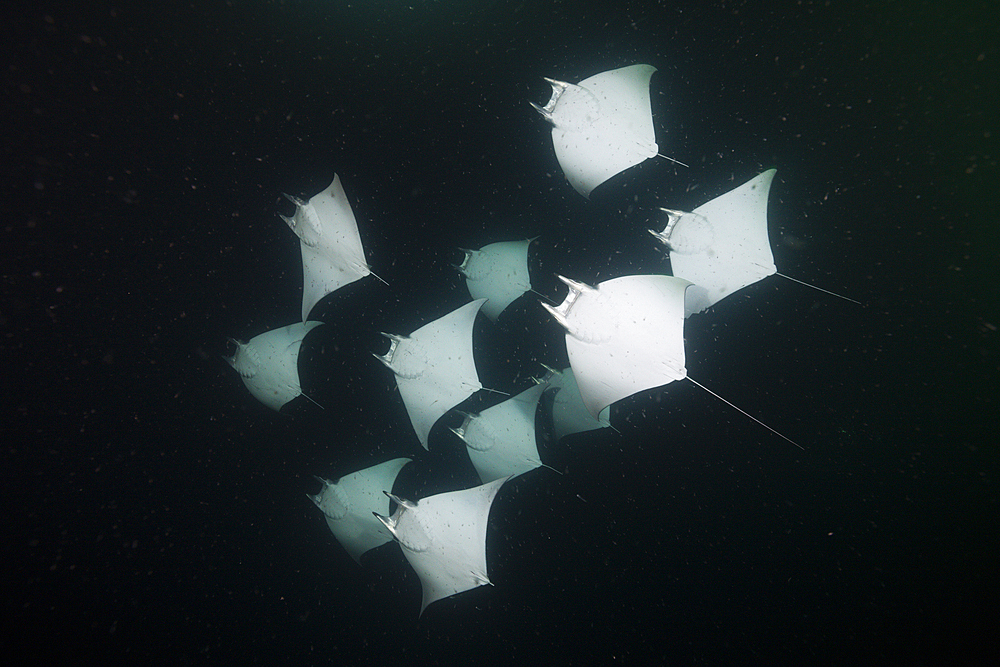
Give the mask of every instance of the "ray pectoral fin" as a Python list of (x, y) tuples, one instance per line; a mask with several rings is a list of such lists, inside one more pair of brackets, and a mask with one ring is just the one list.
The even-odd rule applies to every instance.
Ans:
[(511, 398), (484, 410), (478, 416), (466, 418), (460, 430), (455, 431), (467, 446), (467, 452), (483, 483), (526, 473), (542, 465), (536, 443), (535, 418), (540, 397), (547, 387), (543, 384), (537, 384)]
[(711, 306), (737, 291), (774, 273), (775, 269), (767, 231), (767, 205), (770, 188), (775, 173), (773, 169), (764, 172), (740, 186), (699, 206), (689, 213), (663, 208), (668, 217), (667, 227), (658, 237), (669, 247), (671, 267), (675, 276), (681, 277), (702, 288), (706, 294), (700, 309)]
[(626, 276), (601, 283), (595, 288), (578, 289), (571, 304), (564, 303), (555, 312), (564, 313), (567, 351), (582, 401), (591, 418), (599, 422), (599, 416), (610, 404), (637, 392), (669, 383), (684, 375), (683, 323), (684, 319), (684, 294), (689, 282), (669, 276)]

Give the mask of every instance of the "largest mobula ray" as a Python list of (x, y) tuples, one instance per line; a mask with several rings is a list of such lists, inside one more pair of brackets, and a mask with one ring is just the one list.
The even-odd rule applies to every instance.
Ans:
[[(681, 278), (659, 275), (617, 277), (593, 287), (558, 276), (570, 287), (566, 299), (557, 307), (542, 304), (567, 331), (566, 342), (567, 351), (583, 402), (590, 414), (596, 419), (607, 406), (633, 394), (686, 378), (683, 332), (685, 313), (685, 293), (692, 284)], [(776, 434), (800, 448), (796, 443), (692, 379), (687, 379)]]

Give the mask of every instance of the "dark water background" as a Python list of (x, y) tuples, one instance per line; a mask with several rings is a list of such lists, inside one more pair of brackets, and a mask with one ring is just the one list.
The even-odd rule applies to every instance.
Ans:
[[(2, 651), (26, 664), (320, 664), (699, 663), (839, 664), (871, 659), (927, 664), (997, 657), (998, 451), (998, 97), (1000, 28), (991, 2), (341, 2), (339, 1), (38, 4), (5, 20), (3, 303), (3, 562)], [(801, 452), (684, 382), (621, 402), (612, 416), (621, 435), (600, 432), (543, 445), (543, 456), (566, 475), (537, 470), (504, 486), (491, 514), (488, 559), (494, 585), (435, 604), (418, 622), (419, 583), (396, 549), (377, 549), (359, 569), (338, 546), (305, 494), (317, 491), (312, 474), (335, 476), (395, 455), (420, 455), (399, 483), (418, 495), (467, 485), (472, 469), (440, 429), (430, 454), (420, 454), (391, 378), (368, 353), (385, 351), (377, 330), (407, 332), (465, 302), (454, 249), (540, 234), (531, 261), (543, 292), (559, 300), (555, 271), (590, 282), (657, 269), (648, 234), (654, 206), (695, 207), (773, 166), (769, 227), (779, 271), (865, 302), (864, 309), (772, 276), (688, 322), (688, 372), (804, 446)], [(391, 287), (367, 278), (321, 303), (313, 316), (327, 322), (303, 347), (303, 384), (328, 410), (298, 400), (279, 415), (254, 402), (220, 358), (229, 335), (245, 338), (298, 319), (301, 281), (297, 243), (278, 217), (281, 191), (310, 196), (328, 183), (339, 172), (359, 220), (369, 262)], [(606, 184), (587, 203), (565, 183), (552, 154), (548, 128), (526, 102), (549, 99), (543, 75), (571, 81), (639, 61), (656, 66), (651, 92), (660, 149), (691, 168), (651, 160)], [(497, 328), (482, 322), (476, 331), (485, 385), (512, 387), (564, 354), (558, 330), (531, 299), (523, 299)]]

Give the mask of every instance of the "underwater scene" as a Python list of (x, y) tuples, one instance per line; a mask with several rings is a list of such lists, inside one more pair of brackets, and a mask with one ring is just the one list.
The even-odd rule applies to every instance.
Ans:
[(865, 659), (922, 664), (995, 659), (1000, 443), (1000, 228), (997, 224), (999, 27), (990, 3), (487, 0), (257, 0), (119, 5), (105, 0), (85, 6), (36, 5), (6, 21), (9, 61), (3, 348), (8, 370), (3, 457), (6, 591), (3, 650), (22, 664), (456, 665), (461, 664), (841, 664)]

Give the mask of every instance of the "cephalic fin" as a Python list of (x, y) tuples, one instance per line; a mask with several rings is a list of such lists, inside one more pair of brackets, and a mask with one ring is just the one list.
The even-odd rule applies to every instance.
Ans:
[(403, 499), (387, 491), (382, 492), (388, 497), (394, 501), (399, 505), (407, 509), (413, 509), (417, 507), (418, 503), (414, 501)]
[(545, 120), (551, 123), (552, 121), (552, 116), (551, 112), (540, 106), (534, 103), (529, 101), (529, 104), (545, 118)]
[(380, 521), (393, 536), (395, 538), (394, 524), (391, 523), (390, 519), (376, 512), (372, 512), (373, 516)]
[(562, 326), (566, 329), (570, 328), (568, 321), (560, 311), (556, 308), (545, 303), (539, 302), (544, 309)]

